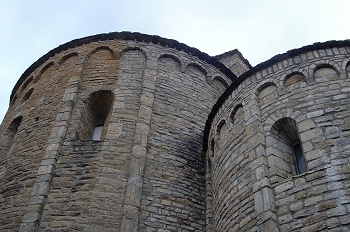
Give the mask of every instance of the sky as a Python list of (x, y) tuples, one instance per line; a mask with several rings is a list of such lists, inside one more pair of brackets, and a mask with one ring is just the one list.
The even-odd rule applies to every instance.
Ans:
[(218, 55), (237, 48), (250, 63), (254, 66), (276, 55), (292, 49), (319, 42), (350, 39), (350, 0), (344, 0), (123, 0), (0, 0), (0, 120), (2, 120), (9, 106), (9, 98), (12, 90), (18, 79), (27, 68), (44, 54), (60, 45), (75, 39), (97, 34), (119, 31), (128, 31), (160, 36), (165, 38), (174, 39), (189, 46), (194, 47), (210, 55)]

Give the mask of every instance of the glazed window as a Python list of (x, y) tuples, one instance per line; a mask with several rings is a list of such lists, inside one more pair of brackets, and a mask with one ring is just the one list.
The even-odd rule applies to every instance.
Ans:
[(84, 140), (104, 140), (107, 132), (108, 127), (108, 123), (110, 119), (112, 111), (112, 108), (114, 100), (114, 94), (110, 91), (103, 90), (92, 93), (86, 101), (86, 106), (83, 111), (82, 116), (80, 128), (80, 138)]
[(293, 146), (293, 148), (294, 156), (296, 165), (297, 173), (300, 174), (307, 172), (307, 169), (303, 153), (300, 143), (298, 143)]
[(103, 127), (103, 125), (96, 125), (93, 132), (92, 140), (101, 140), (102, 133)]

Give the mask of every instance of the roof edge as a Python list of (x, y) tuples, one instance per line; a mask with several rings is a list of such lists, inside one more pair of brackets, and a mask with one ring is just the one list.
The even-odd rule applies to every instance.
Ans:
[(159, 36), (153, 35), (149, 35), (136, 32), (123, 31), (121, 32), (115, 32), (99, 34), (76, 39), (61, 45), (51, 50), (36, 61), (28, 68), (24, 72), (20, 77), (15, 85), (13, 89), (10, 98), (10, 102), (14, 95), (20, 86), (29, 75), (51, 57), (58, 53), (75, 47), (94, 42), (112, 40), (120, 39), (121, 40), (135, 40), (141, 42), (150, 42), (155, 44), (159, 44), (182, 51), (197, 57), (202, 60), (212, 65), (220, 70), (224, 74), (233, 81), (237, 79), (237, 76), (231, 72), (228, 68), (214, 57), (210, 56), (206, 53), (202, 52), (196, 48), (190, 47), (187, 45), (171, 39), (167, 39)]
[(276, 63), (291, 57), (299, 55), (310, 51), (338, 47), (343, 47), (350, 46), (350, 39), (346, 40), (335, 41), (335, 40), (323, 42), (318, 42), (313, 44), (290, 50), (284, 53), (276, 55), (269, 59), (255, 66), (251, 69), (244, 73), (237, 79), (231, 83), (231, 84), (219, 98), (213, 107), (207, 119), (204, 130), (203, 145), (203, 149), (205, 153), (208, 147), (208, 141), (209, 131), (212, 124), (213, 119), (218, 111), (226, 100), (231, 94), (243, 81), (257, 72), (271, 66)]

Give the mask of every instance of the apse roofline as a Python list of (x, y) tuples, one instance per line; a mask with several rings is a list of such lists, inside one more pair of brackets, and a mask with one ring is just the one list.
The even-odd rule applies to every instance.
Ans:
[(204, 152), (208, 149), (208, 140), (209, 132), (213, 119), (218, 111), (226, 100), (237, 87), (245, 80), (257, 72), (262, 70), (288, 58), (312, 51), (317, 50), (338, 47), (343, 47), (350, 46), (350, 40), (343, 40), (339, 41), (331, 40), (333, 41), (319, 42), (315, 43), (311, 45), (304, 46), (300, 48), (293, 49), (281, 54), (274, 56), (268, 60), (261, 63), (255, 66), (243, 74), (237, 79), (231, 83), (231, 84), (219, 98), (217, 102), (216, 102), (207, 118), (204, 130), (203, 144), (203, 148)]
[(229, 78), (233, 81), (237, 79), (236, 75), (231, 72), (225, 65), (220, 62), (215, 58), (195, 48), (186, 45), (175, 40), (163, 38), (159, 36), (153, 35), (149, 35), (136, 32), (130, 32), (125, 31), (121, 32), (114, 32), (90, 36), (77, 39), (71, 41), (61, 45), (53, 49), (41, 57), (30, 66), (21, 76), (18, 80), (13, 89), (10, 98), (10, 102), (14, 95), (20, 86), (29, 75), (51, 57), (52, 57), (56, 54), (66, 50), (86, 44), (94, 42), (113, 40), (133, 40), (141, 42), (150, 42), (155, 44), (159, 44), (163, 46), (167, 46), (187, 53), (197, 57), (202, 60), (212, 65), (217, 68)]

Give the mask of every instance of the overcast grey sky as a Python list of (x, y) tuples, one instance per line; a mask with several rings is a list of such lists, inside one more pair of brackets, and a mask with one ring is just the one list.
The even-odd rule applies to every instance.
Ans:
[(317, 42), (350, 39), (350, 0), (214, 0), (124, 0), (19, 0), (0, 0), (0, 121), (4, 116), (8, 107), (11, 90), (23, 72), (35, 61), (50, 50), (62, 44), (74, 39), (96, 34), (118, 31), (129, 31), (155, 35), (179, 41), (211, 55), (217, 55), (238, 48), (244, 56), (253, 66), (268, 59), (277, 54), (286, 52), (288, 50)]

